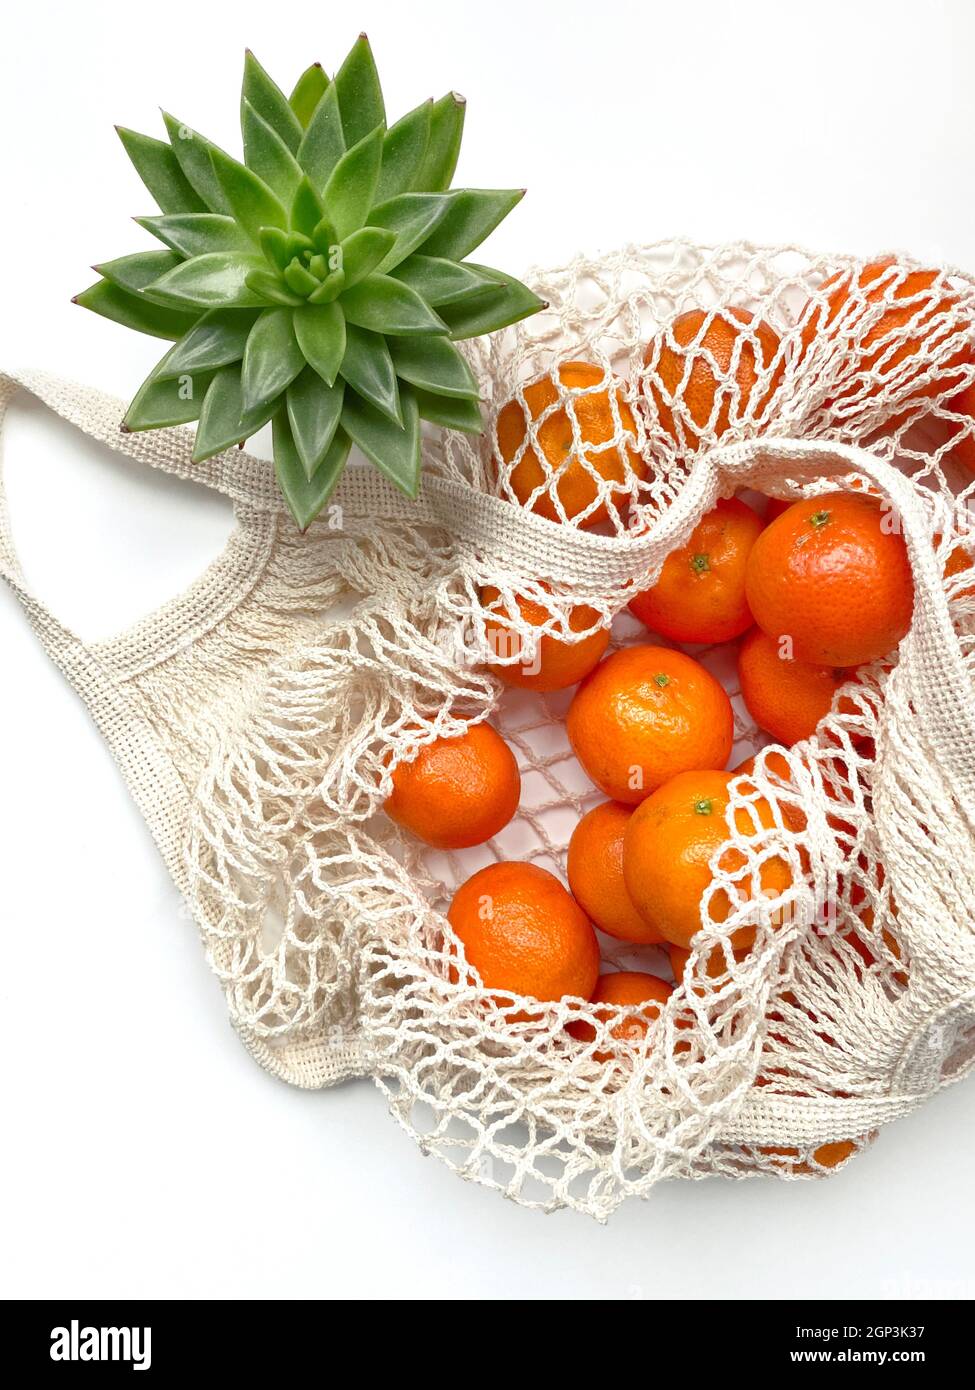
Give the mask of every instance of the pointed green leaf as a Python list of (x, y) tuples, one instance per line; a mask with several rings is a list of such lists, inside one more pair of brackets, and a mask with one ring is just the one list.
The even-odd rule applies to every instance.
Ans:
[(273, 420), (273, 446), (276, 475), (283, 495), (299, 528), (305, 530), (323, 508), (337, 483), (346, 464), (351, 442), (343, 431), (338, 431), (324, 459), (311, 479), (307, 478), (292, 432), (286, 410), (278, 410)]
[(402, 282), (386, 275), (372, 274), (351, 289), (346, 289), (342, 296), (342, 308), (348, 322), (377, 333), (392, 334), (448, 333), (444, 322), (416, 292)]
[(268, 226), (275, 226), (287, 231), (288, 221), (286, 212), (280, 201), (256, 174), (215, 147), (210, 153), (214, 171), (228, 203), (232, 215), (255, 244), (259, 245), (261, 228)]
[(376, 195), (377, 201), (385, 201), (411, 189), (427, 148), (430, 131), (432, 101), (428, 100), (403, 117), (387, 131), (383, 142), (380, 177)]
[(497, 282), (472, 269), (470, 265), (416, 253), (395, 268), (391, 273), (415, 290), (432, 306), (437, 307), (468, 299), (475, 294), (495, 287)]
[(137, 223), (186, 259), (211, 252), (247, 252), (253, 249), (248, 239), (231, 217), (212, 213), (192, 213), (134, 219)]
[(249, 271), (244, 283), (260, 301), (284, 306), (298, 307), (304, 302), (303, 298), (289, 290), (279, 275), (265, 268)]
[(323, 218), (312, 232), (312, 243), (316, 250), (327, 256), (338, 242), (338, 238), (332, 225), (327, 218)]
[(207, 390), (212, 380), (212, 373), (185, 374), (174, 379), (158, 381), (154, 371), (142, 385), (128, 408), (123, 422), (126, 429), (133, 432), (184, 424), (198, 419), (201, 411)]
[(248, 337), (257, 317), (256, 310), (209, 310), (171, 351), (156, 370), (157, 379), (164, 379), (184, 373), (214, 370), (238, 361), (242, 358)]
[(434, 193), (406, 193), (374, 207), (368, 215), (368, 225), (387, 229), (396, 233), (396, 243), (380, 266), (385, 273), (402, 262), (422, 243), (429, 237), (447, 212), (449, 206), (447, 195)]
[(294, 441), (306, 472), (306, 476), (311, 479), (327, 453), (339, 424), (345, 388), (344, 382), (340, 379), (330, 388), (311, 367), (306, 367), (290, 386), (287, 393), (288, 416)]
[(203, 308), (253, 307), (260, 304), (260, 298), (245, 284), (248, 274), (262, 269), (266, 263), (258, 255), (248, 256), (230, 253), (212, 253), (184, 261), (168, 272), (150, 286), (150, 291), (175, 301), (197, 305)]
[(218, 147), (190, 127), (178, 121), (168, 113), (163, 112), (163, 118), (174, 154), (186, 178), (209, 209), (218, 213), (229, 213), (229, 205), (216, 177), (209, 152)]
[(142, 333), (163, 339), (178, 340), (193, 327), (199, 316), (199, 311), (186, 311), (156, 304), (139, 295), (132, 294), (104, 279), (99, 281), (74, 298), (73, 302), (106, 318)]
[(337, 91), (346, 145), (351, 148), (376, 128), (385, 124), (385, 107), (378, 73), (367, 37), (363, 33), (353, 46), (334, 79), (334, 85)]
[(302, 178), (302, 171), (294, 155), (275, 130), (262, 118), (248, 101), (243, 100), (241, 114), (245, 160), (246, 165), (256, 173), (285, 206), (289, 205)]
[(341, 364), (341, 375), (352, 389), (375, 407), (384, 415), (398, 425), (402, 423), (399, 387), (388, 346), (383, 336), (348, 324), (346, 330), (346, 351)]
[(315, 305), (330, 303), (338, 298), (345, 286), (345, 276), (343, 271), (330, 272), (321, 284), (309, 297), (309, 303)]
[(303, 306), (294, 312), (294, 329), (298, 343), (306, 360), (330, 387), (334, 384), (347, 350), (347, 333), (344, 315), (339, 304), (333, 303)]
[(417, 191), (443, 191), (449, 188), (455, 171), (461, 145), (466, 107), (465, 99), (456, 93), (450, 92), (434, 104), (431, 111), (430, 132), (426, 152), (411, 186)]
[(492, 268), (468, 263), (471, 268), (496, 282), (494, 288), (449, 305), (442, 306), (439, 311), (449, 326), (451, 339), (460, 340), (496, 331), (547, 307), (545, 303), (518, 280)]
[(320, 287), (320, 281), (295, 258), (284, 271), (284, 280), (289, 289), (303, 300), (309, 295)]
[(290, 95), (289, 102), (303, 129), (307, 129), (316, 108), (330, 82), (321, 64), (317, 62), (312, 64), (302, 73)]
[(243, 407), (245, 412), (255, 411), (281, 394), (305, 366), (305, 360), (296, 338), (292, 320), (294, 315), (289, 308), (268, 309), (258, 318), (248, 337), (243, 357), (242, 376)]
[(287, 99), (250, 51), (245, 52), (245, 63), (241, 94), (243, 123), (243, 103), (249, 103), (261, 118), (278, 134), (292, 153), (297, 152), (303, 134), (302, 125)]
[(145, 251), (122, 257), (92, 267), (100, 274), (117, 286), (132, 293), (143, 291), (161, 276), (181, 263), (181, 258), (170, 251)]
[(206, 394), (201, 411), (192, 458), (194, 463), (199, 463), (241, 442), (255, 433), (266, 424), (278, 407), (277, 399), (256, 412), (247, 414), (243, 412), (240, 365), (236, 364), (225, 367), (217, 372)]
[(524, 190), (501, 190), (461, 189), (445, 195), (449, 201), (448, 209), (443, 219), (423, 246), (424, 254), (459, 261), (473, 251), (508, 214), (524, 195)]
[(342, 266), (345, 276), (345, 287), (350, 288), (370, 274), (389, 252), (395, 242), (395, 234), (384, 229), (365, 227), (354, 233), (341, 243)]
[(293, 231), (309, 239), (322, 223), (325, 208), (322, 199), (316, 191), (307, 175), (303, 174), (295, 192), (291, 208), (290, 220)]
[(298, 160), (316, 188), (322, 190), (346, 149), (342, 128), (336, 87), (333, 82), (326, 90), (316, 109), (298, 150)]
[(185, 175), (171, 146), (167, 143), (123, 127), (115, 127), (131, 161), (162, 212), (167, 213), (206, 211), (206, 205)]
[(419, 390), (416, 392), (418, 408), (421, 418), (443, 427), (472, 434), (479, 434), (483, 432), (483, 422), (478, 402), (468, 399), (454, 398)]
[(263, 227), (259, 236), (260, 246), (267, 260), (279, 270), (283, 271), (294, 255), (290, 248), (288, 240), (288, 234), (276, 227)]
[(383, 128), (378, 126), (343, 155), (329, 177), (323, 195), (326, 210), (338, 236), (342, 239), (363, 226), (373, 202), (379, 175), (382, 150)]
[(421, 443), (417, 402), (411, 388), (405, 387), (401, 393), (403, 425), (397, 425), (356, 394), (347, 391), (341, 419), (342, 427), (371, 462), (392, 482), (410, 497), (415, 497), (419, 487)]
[(479, 397), (478, 385), (468, 364), (458, 349), (444, 338), (425, 335), (420, 337), (395, 337), (390, 340), (389, 347), (397, 375), (421, 390), (448, 397), (475, 399)]

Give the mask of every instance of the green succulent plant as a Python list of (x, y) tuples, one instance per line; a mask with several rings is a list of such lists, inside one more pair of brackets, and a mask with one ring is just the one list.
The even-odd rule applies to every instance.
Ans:
[(353, 444), (400, 489), (415, 497), (420, 473), (420, 420), (473, 433), (482, 430), (477, 382), (454, 342), (505, 327), (545, 306), (523, 284), (503, 272), (465, 259), (516, 205), (525, 190), (451, 189), (464, 123), (464, 100), (453, 93), (422, 104), (387, 128), (382, 91), (369, 43), (362, 34), (332, 80), (314, 63), (286, 98), (250, 52), (246, 53), (241, 100), (243, 163), (164, 112), (168, 142), (119, 128), (124, 147), (161, 213), (135, 219), (166, 248), (139, 252), (94, 267), (102, 278), (74, 301), (127, 326), (174, 343), (135, 395), (122, 426), (133, 432), (198, 421), (193, 459), (202, 462), (272, 422), (275, 468), (284, 497), (299, 526), (306, 528), (332, 494)]

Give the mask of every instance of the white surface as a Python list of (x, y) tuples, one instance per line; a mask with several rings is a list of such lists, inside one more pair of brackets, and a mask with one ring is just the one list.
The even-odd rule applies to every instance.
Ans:
[[(971, 1297), (974, 1220), (970, 1180), (975, 1083), (959, 1086), (883, 1134), (874, 1149), (828, 1184), (674, 1184), (620, 1211), (607, 1229), (565, 1212), (545, 1220), (464, 1183), (414, 1150), (367, 1082), (316, 1095), (293, 1092), (259, 1072), (234, 1039), (193, 930), (86, 714), (39, 650), (8, 593), (0, 591), (3, 929), (0, 1196), (0, 1295), (715, 1298), (815, 1296)], [(313, 9), (278, 27), (265, 5), (196, 0), (188, 12), (132, 1), (8, 6), (0, 63), (4, 199), (0, 364), (38, 365), (128, 396), (161, 349), (68, 303), (92, 278), (85, 267), (146, 244), (128, 218), (151, 208), (112, 131), (114, 121), (156, 132), (158, 102), (232, 149), (241, 52), (248, 44), (284, 84), (314, 57), (333, 67), (361, 28), (369, 31), (395, 114), (453, 86), (470, 101), (460, 179), (477, 185), (530, 185), (529, 195), (489, 244), (488, 260), (511, 269), (679, 232), (705, 239), (745, 237), (867, 252), (895, 246), (975, 266), (971, 133), (975, 119), (975, 9), (956, 3), (622, 3), (374, 3)], [(6, 454), (23, 561), (40, 590), (86, 635), (104, 635), (185, 583), (218, 549), (230, 521), (221, 504), (190, 486), (139, 475), (34, 409), (16, 407)], [(162, 1032), (175, 997), (183, 1002), (179, 1031)], [(94, 539), (93, 551), (78, 552), (79, 525)]]

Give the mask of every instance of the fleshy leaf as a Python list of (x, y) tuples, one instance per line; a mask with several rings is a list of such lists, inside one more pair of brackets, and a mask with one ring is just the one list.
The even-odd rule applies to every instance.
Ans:
[(468, 263), (470, 268), (495, 281), (495, 287), (450, 305), (441, 306), (440, 313), (449, 326), (451, 339), (460, 340), (496, 331), (547, 307), (545, 303), (518, 280), (492, 268)]
[(287, 412), (280, 408), (273, 418), (273, 448), (276, 473), (280, 487), (294, 519), (301, 530), (305, 530), (323, 508), (341, 476), (352, 444), (344, 431), (337, 431), (328, 452), (311, 479), (307, 477), (292, 432)]
[(298, 307), (304, 303), (301, 297), (290, 291), (279, 276), (263, 266), (259, 269), (249, 271), (245, 279), (245, 285), (261, 300), (285, 306)]
[(483, 430), (483, 422), (479, 405), (476, 401), (450, 397), (419, 390), (416, 392), (418, 408), (421, 418), (443, 427), (472, 434), (480, 434)]
[(340, 379), (331, 387), (327, 386), (316, 372), (307, 366), (287, 390), (287, 410), (293, 438), (308, 478), (312, 477), (324, 458), (331, 444), (339, 424), (345, 389), (344, 382)]
[(376, 128), (385, 125), (385, 107), (379, 78), (369, 42), (365, 34), (361, 34), (335, 76), (334, 83), (337, 93), (346, 145), (351, 148)]
[(309, 298), (309, 303), (315, 305), (330, 303), (338, 298), (344, 287), (345, 283), (344, 271), (338, 270), (328, 274), (326, 278)]
[(143, 291), (170, 270), (181, 264), (181, 257), (170, 251), (144, 251), (99, 264), (93, 269), (117, 286), (132, 293)]
[(251, 51), (246, 50), (241, 94), (243, 126), (243, 103), (249, 103), (263, 120), (277, 133), (293, 154), (298, 150), (303, 134), (302, 125), (287, 99), (260, 64)]
[(424, 254), (459, 261), (476, 248), (514, 208), (524, 195), (524, 189), (506, 190), (462, 189), (444, 195), (448, 200), (448, 208), (442, 220), (423, 246)]
[(402, 282), (386, 275), (372, 274), (351, 289), (347, 289), (342, 295), (342, 308), (348, 321), (362, 328), (387, 335), (434, 333), (448, 333), (447, 325), (416, 292)]
[(281, 202), (254, 172), (214, 147), (211, 154), (214, 171), (234, 216), (251, 240), (258, 246), (262, 227), (276, 226), (284, 230), (288, 228), (287, 214)]
[[(349, 324), (346, 330), (346, 350), (341, 365), (341, 374), (351, 388), (384, 415), (398, 425), (402, 422), (399, 391), (396, 374), (388, 346), (382, 336)], [(347, 391), (346, 404), (351, 399)]]
[(377, 127), (343, 155), (329, 177), (323, 196), (326, 210), (339, 238), (343, 239), (362, 226), (372, 205), (378, 181), (382, 153), (383, 127)]
[(232, 217), (212, 213), (193, 213), (137, 218), (137, 223), (186, 259), (211, 252), (249, 252), (253, 247)]
[(162, 212), (168, 213), (207, 211), (206, 205), (184, 174), (171, 146), (167, 143), (123, 127), (115, 127), (131, 161)]
[(334, 82), (326, 90), (316, 109), (299, 148), (297, 157), (299, 162), (317, 189), (323, 189), (346, 149), (342, 128), (336, 88)]
[(239, 364), (232, 364), (217, 372), (206, 394), (200, 416), (192, 458), (194, 463), (199, 463), (243, 441), (265, 425), (278, 407), (277, 400), (257, 411), (245, 415), (242, 405), (241, 370)]
[(449, 188), (456, 166), (461, 145), (466, 108), (466, 101), (458, 94), (451, 91), (433, 105), (431, 112), (430, 132), (426, 151), (412, 186), (416, 191), (442, 191)]
[(411, 497), (416, 497), (419, 485), (421, 443), (417, 402), (411, 388), (405, 387), (401, 393), (403, 424), (398, 426), (357, 395), (347, 393), (342, 414), (342, 427), (371, 462), (397, 487)]
[(415, 290), (432, 306), (437, 307), (453, 303), (495, 286), (496, 282), (486, 277), (466, 264), (416, 253), (395, 268), (391, 273)]
[(277, 132), (262, 118), (247, 100), (242, 101), (241, 118), (246, 165), (256, 173), (285, 206), (289, 205), (302, 178), (302, 171), (294, 155)]
[(247, 340), (257, 316), (256, 311), (242, 310), (212, 310), (207, 312), (170, 352), (156, 371), (157, 379), (164, 379), (186, 372), (197, 372), (216, 369), (238, 361), (242, 358)]
[(341, 243), (342, 259), (342, 268), (345, 274), (345, 285), (347, 290), (370, 274), (389, 252), (395, 242), (395, 234), (384, 229), (365, 227), (354, 233)]
[(133, 432), (184, 424), (198, 419), (201, 411), (206, 393), (212, 380), (212, 373), (184, 374), (174, 379), (156, 380), (154, 371), (142, 385), (128, 408), (124, 420), (125, 428)]
[(306, 360), (330, 387), (334, 384), (347, 350), (347, 331), (344, 315), (339, 305), (334, 303), (303, 306), (294, 312), (294, 329), (298, 343)]
[(261, 229), (259, 240), (261, 249), (268, 261), (282, 271), (292, 258), (293, 253), (290, 248), (288, 240), (288, 234), (276, 227), (266, 227)]
[(302, 73), (290, 94), (289, 103), (303, 129), (307, 129), (316, 108), (329, 84), (329, 80), (320, 62), (314, 62)]
[(397, 375), (422, 391), (458, 398), (477, 399), (479, 395), (478, 385), (468, 364), (458, 349), (444, 338), (426, 335), (419, 337), (397, 337), (388, 342)]
[(155, 304), (143, 296), (130, 293), (106, 280), (102, 279), (74, 298), (73, 302), (117, 323), (148, 335), (169, 340), (178, 340), (193, 327), (199, 317), (199, 311), (187, 311)]
[(307, 175), (303, 174), (296, 189), (291, 209), (290, 221), (293, 230), (309, 238), (321, 223), (324, 212), (324, 204)]
[(292, 310), (285, 308), (266, 310), (255, 323), (248, 338), (244, 353), (241, 379), (244, 411), (249, 413), (272, 401), (283, 392), (305, 366), (305, 359), (295, 336)]
[(432, 101), (427, 100), (403, 117), (388, 130), (383, 141), (381, 169), (376, 196), (377, 201), (386, 201), (412, 188), (427, 147), (430, 131)]
[(229, 213), (229, 205), (216, 177), (209, 152), (217, 147), (190, 127), (180, 122), (164, 111), (163, 118), (174, 154), (186, 178), (209, 209), (218, 213)]
[(432, 234), (448, 209), (447, 195), (432, 193), (406, 193), (374, 207), (368, 215), (368, 225), (387, 229), (396, 233), (397, 242), (380, 266), (385, 273), (398, 265)]
[(182, 262), (151, 285), (148, 289), (171, 300), (197, 305), (204, 308), (254, 307), (261, 301), (246, 285), (247, 274), (264, 266), (263, 258), (227, 253), (212, 253)]
[(320, 287), (320, 281), (296, 259), (293, 259), (283, 273), (284, 280), (289, 289), (303, 300)]

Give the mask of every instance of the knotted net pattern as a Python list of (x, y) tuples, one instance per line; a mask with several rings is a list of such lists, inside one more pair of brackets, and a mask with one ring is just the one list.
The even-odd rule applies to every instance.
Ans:
[[(100, 718), (196, 918), (240, 1035), (262, 1065), (296, 1084), (318, 1087), (357, 1073), (373, 1075), (403, 1128), (460, 1172), (531, 1206), (569, 1205), (601, 1217), (666, 1176), (819, 1174), (971, 1065), (975, 1040), (974, 854), (975, 706), (971, 689), (975, 611), (970, 511), (975, 424), (958, 399), (975, 382), (973, 281), (957, 270), (929, 271), (900, 256), (878, 274), (851, 257), (815, 257), (799, 250), (663, 242), (530, 277), (549, 311), (469, 348), (485, 402), (486, 433), (478, 440), (446, 431), (426, 441), (422, 499), (405, 502), (375, 472), (351, 468), (329, 510), (301, 537), (283, 512), (268, 465), (234, 452), (195, 469), (183, 431), (118, 439), (119, 407), (35, 379), (25, 382), (86, 429), (135, 457), (231, 493), (239, 524), (226, 552), (189, 593), (118, 640), (86, 648), (111, 696)], [(504, 690), (489, 663), (530, 662), (544, 636), (571, 642), (611, 624), (613, 644), (653, 640), (625, 610), (718, 499), (745, 488), (786, 499), (839, 487), (866, 488), (882, 497), (902, 526), (916, 580), (915, 620), (896, 661), (876, 662), (840, 692), (817, 736), (788, 750), (767, 745), (737, 699), (734, 763), (757, 752), (754, 768), (733, 782), (728, 844), (718, 855), (687, 974), (644, 1035), (607, 1038), (627, 1012), (574, 1000), (526, 1007), (484, 991), (443, 915), (458, 883), (493, 859), (526, 858), (564, 877), (567, 840), (582, 813), (601, 799), (571, 755), (561, 724), (570, 696)], [(428, 742), (489, 718), (510, 742), (523, 772), (523, 803), (513, 822), (484, 847), (450, 854), (425, 848), (381, 814), (393, 767)], [(663, 953), (599, 937), (607, 964), (669, 973)], [(789, 888), (765, 899), (748, 891), (774, 857), (789, 863)], [(737, 697), (733, 651), (695, 651)], [(730, 360), (700, 346), (716, 318), (735, 328)], [(586, 401), (603, 394), (611, 425), (594, 443)], [(755, 928), (755, 947), (736, 958), (728, 940), (739, 927)], [(703, 370), (714, 406), (705, 420), (693, 392)], [(700, 310), (690, 339), (673, 334), (687, 311)], [(94, 707), (90, 670), (68, 672)], [(144, 732), (135, 761), (126, 743), (134, 721)], [(590, 1043), (567, 1031), (571, 1019), (590, 1024)], [(683, 355), (679, 377), (667, 366), (667, 347)], [(773, 808), (771, 827), (755, 811), (762, 798)], [(175, 773), (161, 801), (160, 766)], [(583, 381), (563, 367), (590, 363)]]

